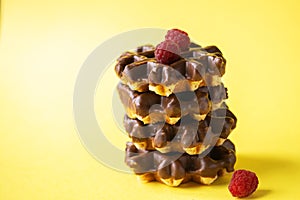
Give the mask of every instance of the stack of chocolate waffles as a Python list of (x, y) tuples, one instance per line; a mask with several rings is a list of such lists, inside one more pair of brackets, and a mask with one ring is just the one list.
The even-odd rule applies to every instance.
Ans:
[(115, 70), (121, 81), (117, 87), (121, 101), (126, 111), (124, 118), (124, 127), (131, 141), (126, 144), (126, 155), (125, 162), (135, 173), (142, 180), (146, 182), (155, 180), (171, 186), (176, 186), (189, 181), (205, 184), (210, 184), (225, 173), (234, 171), (234, 165), (236, 160), (234, 144), (227, 138), (236, 125), (237, 120), (235, 116), (228, 108), (225, 101), (228, 97), (227, 90), (220, 79), (224, 75), (226, 62), (220, 50), (215, 46), (202, 47), (194, 43), (189, 43), (187, 48), (176, 52), (176, 56), (172, 58), (173, 50), (164, 47), (163, 51), (158, 51), (159, 46), (144, 45), (131, 52), (125, 52), (118, 58)]

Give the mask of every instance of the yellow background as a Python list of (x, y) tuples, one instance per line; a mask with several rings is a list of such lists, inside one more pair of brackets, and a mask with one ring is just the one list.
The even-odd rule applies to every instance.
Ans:
[(228, 61), (225, 83), (229, 90), (229, 105), (238, 118), (238, 126), (230, 137), (236, 144), (238, 155), (237, 169), (243, 168), (255, 171), (260, 179), (259, 190), (250, 198), (265, 199), (300, 199), (299, 189), (300, 169), (299, 143), (300, 83), (299, 77), (300, 69), (299, 53), (300, 39), (300, 5), (297, 0), (273, 1), (224, 1), (220, 0), (210, 1), (161, 1), (123, 1), (33, 0), (1, 0), (0, 97), (0, 199), (163, 199), (232, 199), (226, 187), (231, 176), (224, 177), (210, 186), (187, 184), (175, 189), (158, 183), (141, 184), (137, 182), (135, 176), (112, 170), (102, 165), (91, 156), (82, 145), (76, 131), (73, 118), (72, 101), (75, 80), (82, 64), (91, 52), (101, 43), (112, 36), (125, 31), (145, 27), (171, 28), (177, 27), (187, 31), (191, 37), (203, 45), (216, 44), (223, 52)]

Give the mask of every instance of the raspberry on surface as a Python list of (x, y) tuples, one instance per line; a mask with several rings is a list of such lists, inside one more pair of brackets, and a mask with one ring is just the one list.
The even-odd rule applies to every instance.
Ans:
[(242, 198), (242, 197), (246, 197), (252, 194), (257, 188), (259, 182), (257, 177), (255, 173), (247, 170), (236, 170), (233, 175), (229, 185), (228, 188), (232, 195), (232, 196)]
[(179, 53), (180, 55), (180, 50), (177, 44), (170, 40), (166, 40), (157, 45), (154, 53), (156, 58), (158, 62), (165, 64), (170, 64), (180, 59)]
[(169, 29), (165, 37), (165, 40), (171, 40), (177, 44), (178, 44), (179, 48), (183, 51), (188, 50), (188, 49), (190, 45), (190, 39), (187, 33), (179, 29), (171, 29), (170, 31)]

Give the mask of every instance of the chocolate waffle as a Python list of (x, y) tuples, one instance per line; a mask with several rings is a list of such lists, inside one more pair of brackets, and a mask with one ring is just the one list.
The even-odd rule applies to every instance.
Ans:
[(125, 161), (128, 166), (133, 169), (134, 173), (138, 176), (140, 180), (144, 182), (157, 181), (164, 183), (170, 186), (177, 186), (188, 181), (192, 181), (203, 184), (210, 184), (225, 173), (234, 171), (234, 165), (236, 161), (235, 150), (234, 144), (230, 140), (226, 140), (221, 146), (216, 146), (205, 156), (182, 154), (175, 153), (163, 154), (157, 151), (147, 151), (136, 148), (134, 144), (130, 142), (126, 144), (126, 154)]
[(227, 90), (222, 83), (220, 86), (205, 87), (205, 86), (199, 88), (193, 92), (184, 92), (173, 94), (167, 97), (165, 96), (160, 96), (151, 91), (141, 93), (136, 91), (131, 90), (128, 86), (120, 83), (117, 87), (120, 98), (128, 116), (131, 118), (137, 118), (145, 124), (154, 123), (162, 121), (165, 121), (169, 124), (174, 124), (178, 122), (180, 118), (187, 115), (191, 115), (195, 119), (199, 121), (204, 119), (209, 112), (213, 109), (220, 108), (223, 102), (227, 97)]
[(156, 150), (163, 153), (166, 153), (174, 151), (179, 152), (185, 152), (191, 155), (200, 154), (210, 147), (220, 145), (224, 142), (231, 132), (236, 126), (237, 119), (231, 111), (227, 109), (218, 109), (208, 114), (204, 120), (200, 121), (195, 120), (188, 116), (184, 117), (174, 125), (172, 125), (165, 123), (144, 124), (140, 121), (136, 119), (132, 119), (125, 115), (124, 120), (124, 125), (125, 129), (135, 146), (140, 149), (147, 150)]
[(154, 46), (149, 45), (138, 47), (135, 51), (123, 53), (117, 60), (115, 67), (115, 72), (124, 84), (128, 85), (133, 90), (140, 92), (152, 91), (162, 96), (168, 96), (174, 93), (186, 91), (193, 91), (203, 86), (216, 86), (221, 84), (221, 77), (224, 75), (226, 62), (220, 50), (215, 46), (201, 47), (198, 45), (192, 43), (188, 51), (180, 53), (181, 59), (169, 65), (158, 63), (154, 56)]

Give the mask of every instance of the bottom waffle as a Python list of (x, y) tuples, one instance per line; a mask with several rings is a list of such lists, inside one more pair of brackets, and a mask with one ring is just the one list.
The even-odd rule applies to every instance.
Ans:
[(236, 161), (235, 150), (235, 145), (228, 139), (221, 145), (208, 150), (206, 156), (182, 154), (176, 152), (163, 154), (158, 151), (149, 151), (137, 149), (133, 143), (128, 142), (126, 148), (126, 154), (125, 163), (131, 168), (141, 181), (145, 182), (154, 181), (158, 181), (170, 186), (179, 186), (180, 184), (192, 181), (203, 184), (211, 184), (220, 176), (227, 172), (234, 172), (234, 165)]

